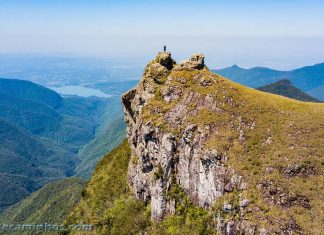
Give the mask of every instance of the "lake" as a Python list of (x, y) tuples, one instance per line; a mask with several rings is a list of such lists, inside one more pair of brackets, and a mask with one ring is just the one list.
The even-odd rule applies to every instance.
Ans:
[(61, 87), (48, 87), (51, 89), (55, 91), (60, 94), (65, 95), (75, 95), (83, 97), (97, 96), (98, 97), (108, 98), (112, 96), (111, 95), (103, 93), (103, 92), (97, 89), (89, 88), (82, 86), (65, 86)]

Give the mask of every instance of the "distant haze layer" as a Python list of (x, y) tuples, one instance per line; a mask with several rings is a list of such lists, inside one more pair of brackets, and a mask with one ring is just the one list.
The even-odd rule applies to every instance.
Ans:
[(86, 55), (98, 55), (116, 58), (136, 57), (146, 60), (153, 57), (166, 44), (168, 50), (172, 51), (177, 60), (188, 57), (193, 51), (204, 53), (208, 59), (208, 63), (215, 68), (224, 67), (233, 64), (238, 64), (245, 67), (262, 66), (280, 69), (291, 69), (303, 66), (307, 64), (315, 64), (323, 61), (324, 55), (324, 25), (324, 2), (317, 0), (258, 1), (254, 0), (248, 1), (231, 0), (227, 1), (214, 1), (208, 0), (201, 2), (191, 0), (139, 1), (122, 0), (118, 1), (87, 1), (83, 0), (75, 1), (47, 1), (33, 0), (29, 1), (13, 0), (0, 3), (0, 26), (1, 30), (0, 45), (0, 53), (36, 53), (53, 54), (58, 53)]

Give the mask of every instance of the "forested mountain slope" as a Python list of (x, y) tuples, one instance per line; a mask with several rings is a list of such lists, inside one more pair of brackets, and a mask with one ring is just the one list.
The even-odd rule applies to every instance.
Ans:
[[(88, 171), (85, 177), (89, 177), (97, 162), (105, 153), (119, 144), (123, 139), (125, 127), (121, 124), (117, 127), (109, 126), (114, 119), (122, 119), (121, 115), (122, 111), (119, 96), (107, 98), (67, 96), (63, 97), (51, 90), (31, 82), (13, 79), (0, 79), (0, 134), (1, 138), (0, 149), (0, 173), (2, 177), (1, 186), (6, 189), (0, 192), (0, 211), (5, 208), (19, 201), (43, 185), (54, 180), (69, 177), (77, 173), (76, 168), (80, 163)], [(102, 148), (95, 157), (86, 154), (82, 156), (79, 152), (92, 142), (102, 142), (102, 138), (111, 143), (101, 144)], [(111, 135), (116, 132), (116, 139)], [(20, 178), (24, 183), (18, 183)]]

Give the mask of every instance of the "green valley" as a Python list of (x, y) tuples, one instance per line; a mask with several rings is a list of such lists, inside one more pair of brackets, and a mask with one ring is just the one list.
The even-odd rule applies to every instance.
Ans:
[[(1, 184), (6, 190), (0, 191), (0, 211), (20, 201), (31, 193), (49, 182), (79, 174), (85, 178), (89, 177), (96, 164), (104, 154), (119, 144), (124, 137), (125, 127), (122, 121), (120, 99), (117, 95), (110, 98), (67, 96), (63, 97), (49, 89), (28, 81), (12, 79), (0, 79), (0, 136), (2, 141), (0, 145), (0, 164)], [(99, 145), (96, 151), (88, 151), (89, 146), (93, 147)], [(115, 127), (114, 123), (121, 123)]]

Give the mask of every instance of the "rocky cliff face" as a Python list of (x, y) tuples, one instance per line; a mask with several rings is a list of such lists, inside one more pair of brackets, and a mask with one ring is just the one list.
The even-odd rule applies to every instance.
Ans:
[[(275, 232), (291, 234), (302, 233), (305, 229), (288, 210), (294, 206), (308, 213), (312, 206), (310, 202), (312, 193), (296, 192), (291, 188), (301, 180), (292, 176), (290, 186), (285, 183), (290, 176), (285, 175), (289, 167), (298, 171), (297, 175), (310, 171), (309, 175), (299, 176), (312, 182), (319, 180), (322, 170), (317, 164), (320, 153), (316, 143), (308, 143), (306, 149), (299, 153), (297, 149), (305, 147), (305, 139), (297, 134), (296, 130), (307, 133), (311, 139), (319, 135), (320, 127), (308, 121), (302, 128), (297, 120), (304, 118), (303, 113), (293, 101), (266, 94), (242, 87), (210, 72), (204, 63), (204, 56), (200, 54), (194, 55), (187, 61), (176, 64), (169, 53), (159, 53), (156, 58), (147, 65), (142, 79), (137, 87), (122, 96), (127, 127), (127, 137), (132, 150), (132, 156), (128, 171), (129, 182), (136, 198), (151, 203), (151, 218), (159, 222), (168, 216), (176, 213), (178, 201), (173, 189), (177, 186), (186, 193), (194, 204), (212, 212), (214, 230), (221, 231), (225, 234), (235, 234), (240, 231), (249, 234), (258, 233), (262, 234)], [(305, 104), (302, 108), (318, 119), (323, 111), (323, 106), (312, 107)], [(282, 219), (275, 214), (283, 208), (288, 209)], [(284, 99), (280, 104), (276, 103), (277, 99)], [(311, 151), (313, 158), (309, 158)]]
[[(207, 70), (203, 55), (193, 55), (191, 59), (173, 67), (174, 63), (169, 53), (160, 53), (155, 61), (148, 65), (143, 79), (138, 87), (124, 95), (123, 100), (125, 111), (126, 121), (128, 125), (128, 135), (134, 154), (139, 159), (129, 167), (130, 182), (133, 187), (136, 197), (143, 200), (151, 200), (152, 210), (152, 219), (161, 220), (166, 215), (175, 210), (175, 203), (167, 200), (168, 189), (172, 183), (172, 177), (175, 177), (175, 181), (187, 192), (195, 203), (205, 208), (210, 208), (218, 197), (224, 194), (226, 188), (241, 188), (245, 185), (241, 178), (232, 171), (224, 166), (226, 162), (226, 155), (219, 154), (216, 149), (202, 149), (212, 130), (208, 126), (198, 127), (198, 125), (186, 123), (183, 119), (188, 115), (187, 107), (197, 102), (201, 108), (207, 108), (216, 111), (216, 102), (209, 96), (201, 97), (196, 93), (190, 92), (186, 93), (179, 87), (170, 86), (162, 92), (162, 97), (167, 104), (176, 99), (182, 101), (164, 116), (167, 123), (171, 126), (178, 127), (180, 123), (186, 126), (179, 139), (174, 134), (164, 130), (159, 126), (155, 126), (152, 122), (148, 122), (140, 116), (143, 108), (154, 95), (159, 86), (155, 81), (164, 79), (167, 85), (172, 81), (172, 71), (180, 71)], [(203, 77), (199, 77), (202, 88), (212, 81)]]

